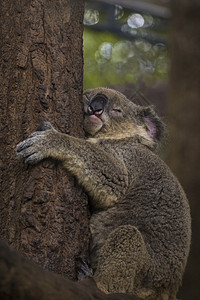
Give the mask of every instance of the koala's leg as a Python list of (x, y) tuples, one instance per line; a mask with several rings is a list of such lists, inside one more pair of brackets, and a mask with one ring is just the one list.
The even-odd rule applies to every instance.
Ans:
[(149, 267), (149, 257), (142, 235), (136, 227), (129, 225), (125, 225), (117, 228), (109, 235), (105, 243), (101, 248), (98, 260), (97, 269), (94, 275), (94, 278), (99, 288), (106, 293), (129, 293), (143, 298), (151, 295), (152, 291), (146, 289), (141, 286), (141, 280), (144, 279), (146, 273)]

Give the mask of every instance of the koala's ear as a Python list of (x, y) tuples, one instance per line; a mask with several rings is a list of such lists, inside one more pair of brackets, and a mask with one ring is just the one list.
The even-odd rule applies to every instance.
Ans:
[(165, 130), (165, 126), (164, 124), (158, 116), (152, 106), (148, 106), (150, 107), (144, 107), (141, 111), (140, 116), (141, 116), (146, 128), (148, 136), (155, 142), (159, 142), (164, 136)]

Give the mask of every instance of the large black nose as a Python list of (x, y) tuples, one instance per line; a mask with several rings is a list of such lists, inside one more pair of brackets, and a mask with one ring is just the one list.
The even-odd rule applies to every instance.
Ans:
[(88, 108), (88, 113), (90, 114), (101, 115), (103, 113), (104, 109), (105, 106), (108, 100), (108, 99), (105, 95), (99, 94), (97, 94), (92, 100)]

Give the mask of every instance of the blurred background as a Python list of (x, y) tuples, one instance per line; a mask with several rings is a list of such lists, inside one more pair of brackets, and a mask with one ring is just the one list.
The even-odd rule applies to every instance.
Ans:
[(166, 85), (168, 80), (168, 71), (169, 65), (168, 52), (169, 20), (171, 15), (168, 0), (150, 1), (116, 1), (111, 0), (105, 1), (91, 1), (86, 1), (84, 23), (85, 27), (84, 32), (84, 89), (99, 86), (113, 87), (123, 92), (130, 98), (136, 98), (140, 101), (145, 101), (156, 102), (156, 106), (163, 112), (165, 104)]
[(200, 92), (200, 66), (198, 58), (200, 59), (200, 1), (192, 0), (177, 0), (173, 1), (165, 0), (87, 0), (85, 4), (84, 29), (84, 89), (102, 86), (114, 88), (122, 92), (130, 99), (141, 105), (154, 104), (159, 114), (168, 125), (170, 137), (160, 154), (180, 180), (188, 196), (192, 212), (193, 234), (192, 249), (182, 285), (177, 299), (194, 300), (200, 299), (200, 289), (199, 285), (200, 275), (200, 261), (199, 257), (200, 247), (199, 229), (200, 225), (199, 180), (199, 160), (200, 154), (199, 142), (198, 117)]

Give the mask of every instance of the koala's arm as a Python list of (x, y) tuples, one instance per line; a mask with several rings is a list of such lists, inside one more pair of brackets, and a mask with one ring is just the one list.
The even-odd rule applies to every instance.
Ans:
[(78, 181), (85, 189), (94, 201), (93, 205), (99, 208), (108, 207), (114, 205), (118, 200), (124, 196), (128, 182), (128, 177), (126, 168), (122, 161), (119, 160), (107, 152), (97, 145), (91, 143), (86, 140), (77, 138), (64, 134), (60, 133), (54, 129), (43, 131), (38, 131), (34, 133), (26, 140), (17, 145), (17, 155), (21, 158), (25, 158), (26, 162), (32, 164), (37, 163), (43, 159), (50, 157), (62, 161), (64, 167), (77, 177)]

